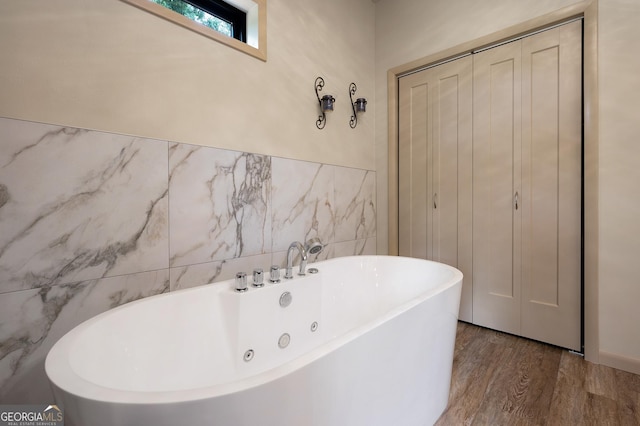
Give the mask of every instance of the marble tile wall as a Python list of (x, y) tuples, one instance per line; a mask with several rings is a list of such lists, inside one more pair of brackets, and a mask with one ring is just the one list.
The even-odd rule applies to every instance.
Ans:
[(53, 400), (44, 371), (44, 358), (56, 340), (79, 323), (108, 309), (139, 298), (231, 278), (238, 271), (285, 263), (286, 248), (293, 241), (319, 237), (327, 247), (311, 261), (354, 254), (375, 254), (376, 225), (375, 172), (227, 150), (0, 118), (0, 403), (45, 403)]

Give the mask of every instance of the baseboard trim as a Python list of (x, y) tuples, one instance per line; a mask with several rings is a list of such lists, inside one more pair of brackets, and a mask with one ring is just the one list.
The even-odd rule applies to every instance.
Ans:
[(617, 354), (607, 352), (603, 351), (599, 351), (599, 362), (604, 365), (636, 374), (640, 375), (640, 359), (633, 358), (627, 357)]

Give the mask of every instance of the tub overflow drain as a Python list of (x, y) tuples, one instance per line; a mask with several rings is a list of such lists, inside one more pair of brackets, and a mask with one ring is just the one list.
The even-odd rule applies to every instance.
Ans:
[(311, 325), (310, 330), (312, 331), (310, 332), (314, 332), (317, 331), (318, 327), (318, 322), (314, 321)]
[(278, 341), (278, 346), (282, 349), (286, 348), (289, 345), (290, 341), (290, 335), (287, 333), (285, 333), (281, 335)]
[(243, 360), (246, 362), (248, 362), (252, 360), (254, 356), (254, 351), (251, 349), (250, 349), (246, 351), (243, 356)]

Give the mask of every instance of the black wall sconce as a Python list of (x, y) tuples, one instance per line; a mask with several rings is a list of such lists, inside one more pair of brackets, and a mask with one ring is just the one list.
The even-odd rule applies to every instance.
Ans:
[(318, 77), (315, 82), (315, 90), (319, 105), (321, 113), (318, 118), (316, 122), (316, 127), (319, 129), (323, 129), (326, 124), (326, 112), (334, 109), (335, 98), (330, 95), (325, 95), (320, 99), (319, 92), (323, 88), (325, 83), (323, 77)]
[(357, 125), (357, 113), (362, 112), (366, 112), (366, 106), (367, 102), (365, 98), (358, 98), (354, 103), (353, 99), (353, 95), (355, 95), (357, 88), (356, 84), (352, 82), (349, 87), (349, 93), (353, 114), (350, 120), (350, 127), (354, 129)]

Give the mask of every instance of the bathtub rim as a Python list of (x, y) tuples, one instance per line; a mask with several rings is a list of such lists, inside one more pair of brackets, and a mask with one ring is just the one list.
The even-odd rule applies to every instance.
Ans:
[(191, 389), (156, 391), (134, 391), (107, 387), (88, 380), (76, 373), (69, 361), (69, 354), (77, 338), (95, 323), (124, 309), (133, 309), (137, 304), (151, 302), (160, 298), (190, 292), (202, 291), (212, 285), (217, 287), (216, 291), (233, 288), (233, 280), (226, 280), (152, 296), (127, 303), (90, 318), (72, 329), (56, 342), (47, 355), (45, 362), (45, 369), (48, 380), (54, 388), (77, 398), (100, 403), (142, 405), (169, 404), (194, 402), (236, 393), (274, 381), (300, 369), (399, 315), (413, 308), (426, 300), (462, 283), (463, 275), (458, 269), (442, 263), (433, 261), (399, 256), (377, 255), (368, 256), (346, 256), (315, 262), (312, 266), (320, 268), (325, 264), (342, 259), (351, 258), (361, 262), (373, 259), (398, 259), (402, 262), (427, 262), (452, 272), (450, 279), (387, 311), (378, 317), (338, 336), (332, 337), (316, 348), (286, 363), (239, 380)]

